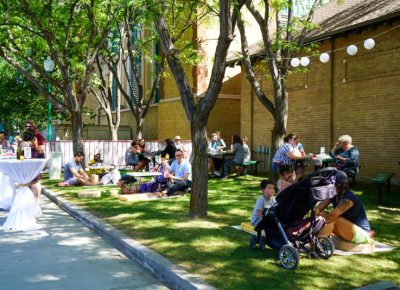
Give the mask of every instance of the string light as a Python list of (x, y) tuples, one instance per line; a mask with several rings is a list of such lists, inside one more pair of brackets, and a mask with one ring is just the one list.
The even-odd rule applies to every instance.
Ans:
[[(330, 58), (329, 53), (330, 55), (333, 51), (334, 52), (346, 49), (347, 53), (352, 56), (356, 54), (358, 52), (358, 48), (357, 45), (363, 43), (364, 48), (368, 50), (369, 50), (375, 47), (375, 42), (374, 38), (376, 38), (397, 28), (400, 27), (400, 25), (396, 26), (391, 28), (372, 37), (362, 41), (353, 44), (346, 47), (342, 47), (334, 50), (324, 52), (324, 53), (320, 54), (319, 59), (322, 63), (324, 63), (328, 62)], [(310, 62), (310, 58), (315, 57), (313, 56), (310, 55), (302, 57), (299, 61), (299, 58), (295, 57), (294, 58), (290, 58), (290, 65), (293, 67), (297, 67), (301, 64), (303, 67), (308, 66)], [(270, 58), (264, 58), (267, 60)]]
[[(397, 25), (387, 30), (377, 34), (374, 36), (365, 40), (360, 41), (346, 47), (339, 48), (329, 51), (324, 52), (319, 55), (319, 60), (323, 63), (327, 63), (330, 59), (330, 54), (334, 52), (346, 49), (347, 53), (352, 56), (358, 52), (358, 48), (357, 45), (362, 43), (365, 49), (369, 50), (375, 47), (375, 42), (374, 38), (378, 37), (400, 27), (400, 25)], [(297, 67), (301, 64), (303, 66), (308, 66), (310, 62), (309, 58), (313, 58), (316, 55), (308, 55), (303, 57), (299, 61), (299, 57), (287, 58), (281, 58), (284, 60), (290, 59), (290, 65), (293, 67)], [(271, 60), (267, 57), (263, 57), (264, 60)], [(317, 40), (310, 43), (318, 42), (321, 40)]]

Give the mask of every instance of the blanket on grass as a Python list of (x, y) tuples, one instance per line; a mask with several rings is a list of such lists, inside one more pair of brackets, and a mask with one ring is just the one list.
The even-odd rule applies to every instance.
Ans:
[[(349, 242), (343, 240), (337, 237), (333, 237), (333, 241), (335, 245), (335, 250), (334, 254), (339, 255), (346, 256), (358, 254), (368, 254), (378, 252), (383, 252), (390, 251), (396, 248), (392, 246), (388, 245), (375, 241), (370, 244), (356, 244)], [(231, 226), (236, 229), (244, 231), (250, 234), (257, 235), (253, 227), (250, 222), (244, 222), (240, 225)]]
[(164, 196), (162, 197), (146, 193), (141, 193), (125, 194), (113, 193), (113, 196), (123, 201), (133, 202), (138, 201), (148, 201), (155, 200), (166, 199), (177, 198), (181, 196), (182, 195)]

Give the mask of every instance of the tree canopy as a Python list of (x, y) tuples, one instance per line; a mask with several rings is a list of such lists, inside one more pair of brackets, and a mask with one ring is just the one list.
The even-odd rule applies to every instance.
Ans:
[(35, 120), (40, 129), (45, 126), (47, 119), (47, 100), (40, 94), (37, 91), (30, 82), (25, 79), (11, 66), (3, 60), (0, 59), (0, 110), (0, 123), (4, 124), (6, 130), (22, 129), (24, 122), (29, 119)]

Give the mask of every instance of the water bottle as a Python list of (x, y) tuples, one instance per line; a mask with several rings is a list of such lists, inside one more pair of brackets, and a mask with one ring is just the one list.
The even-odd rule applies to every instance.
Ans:
[(153, 162), (150, 162), (149, 165), (149, 171), (152, 172), (154, 171), (154, 167)]

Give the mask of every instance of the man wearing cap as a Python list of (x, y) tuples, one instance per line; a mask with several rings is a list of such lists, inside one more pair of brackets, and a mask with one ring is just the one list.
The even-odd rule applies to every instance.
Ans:
[[(337, 195), (332, 198), (321, 201), (316, 210), (316, 214), (326, 218), (326, 225), (317, 236), (330, 236), (332, 233), (344, 240), (359, 244), (366, 244), (371, 242), (370, 235), (371, 230), (365, 210), (361, 202), (349, 188), (348, 181), (346, 173), (342, 171), (338, 171), (336, 175), (335, 190), (336, 188)], [(329, 213), (323, 210), (331, 203), (332, 203), (334, 209)]]

